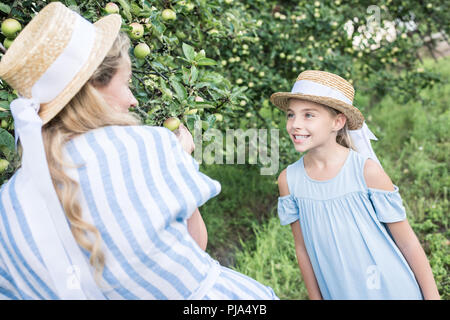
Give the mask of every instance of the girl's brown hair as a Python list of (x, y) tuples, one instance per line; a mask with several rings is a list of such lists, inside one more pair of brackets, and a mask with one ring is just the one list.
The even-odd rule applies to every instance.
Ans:
[[(354, 150), (357, 151), (348, 132), (348, 127), (347, 120), (344, 126), (344, 127), (340, 129), (337, 133), (336, 140), (337, 143), (343, 146)], [(325, 105), (322, 105), (331, 115), (336, 116), (343, 113), (333, 108), (329, 107)]]

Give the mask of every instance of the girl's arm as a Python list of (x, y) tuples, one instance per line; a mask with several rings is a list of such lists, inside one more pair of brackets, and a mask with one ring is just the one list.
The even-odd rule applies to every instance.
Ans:
[(204, 222), (198, 208), (197, 208), (190, 218), (187, 221), (188, 232), (197, 243), (201, 249), (205, 251), (207, 246), (207, 238), (208, 240), (207, 230)]
[[(407, 220), (391, 223), (386, 223), (397, 246), (407, 261), (415, 276), (421, 289), (424, 299), (440, 299), (439, 293), (435, 282), (431, 268), (425, 253)], [(366, 163), (364, 170), (364, 174), (367, 186), (373, 188), (384, 190), (393, 191), (394, 187), (390, 178), (378, 164), (374, 161), (369, 159)]]
[[(309, 298), (312, 300), (321, 300), (322, 298), (318, 284), (305, 246), (299, 222), (298, 220), (291, 224), (292, 233), (293, 233), (296, 251), (296, 255), (297, 259), (301, 272), (303, 278), (308, 292)], [(290, 194), (288, 187), (286, 176), (286, 169), (281, 172), (281, 173), (278, 179), (278, 184), (280, 193), (280, 197), (285, 196)]]
[(302, 234), (299, 222), (298, 220), (291, 224), (292, 233), (294, 237), (296, 252), (297, 259), (308, 293), (310, 300), (323, 300), (313, 269), (309, 257), (307, 253)]
[(439, 294), (433, 275), (431, 268), (425, 253), (420, 243), (406, 219), (402, 221), (393, 223), (388, 223), (387, 225), (397, 245), (413, 271), (420, 287), (425, 300), (439, 300), (440, 298)]

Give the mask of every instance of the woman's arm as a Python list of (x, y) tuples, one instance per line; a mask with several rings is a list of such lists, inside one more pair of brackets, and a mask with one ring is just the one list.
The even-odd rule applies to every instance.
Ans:
[(197, 208), (190, 218), (187, 221), (188, 232), (189, 232), (192, 237), (197, 243), (201, 249), (205, 251), (207, 246), (208, 235), (207, 234), (207, 230), (204, 222), (198, 208)]
[[(293, 233), (297, 259), (304, 282), (308, 292), (309, 298), (312, 300), (319, 300), (323, 299), (321, 295), (320, 291), (309, 257), (307, 253), (302, 234), (299, 221), (291, 223), (292, 234)], [(286, 169), (281, 172), (281, 173), (278, 179), (278, 183), (280, 195), (280, 197), (285, 196), (290, 194), (288, 187), (286, 176)]]
[[(386, 223), (397, 246), (407, 261), (413, 272), (421, 289), (424, 299), (440, 299), (439, 293), (434, 279), (430, 265), (423, 249), (420, 243), (409, 224), (410, 223), (406, 220), (392, 223)], [(373, 188), (384, 190), (393, 191), (394, 187), (390, 178), (378, 164), (374, 161), (369, 159), (366, 163), (364, 170), (364, 174), (367, 186)]]
[[(198, 208), (197, 208), (191, 216), (187, 221), (188, 231), (192, 237), (197, 243), (202, 250), (206, 250), (207, 244), (207, 240), (208, 236), (206, 227)], [(195, 147), (192, 136), (188, 129), (182, 124), (180, 124), (180, 128), (175, 131), (175, 135), (176, 135), (183, 149), (189, 154), (190, 154), (194, 151)]]

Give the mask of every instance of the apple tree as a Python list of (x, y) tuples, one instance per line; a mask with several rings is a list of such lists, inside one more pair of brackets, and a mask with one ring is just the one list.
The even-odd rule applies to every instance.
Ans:
[[(122, 30), (128, 33), (132, 44), (130, 51), (133, 71), (132, 88), (139, 104), (134, 110), (147, 125), (161, 125), (168, 117), (177, 117), (191, 129), (195, 120), (202, 120), (203, 131), (215, 127), (223, 130), (229, 128), (282, 128), (284, 115), (267, 100), (273, 92), (290, 90), (298, 74), (307, 69), (324, 70), (338, 74), (352, 82), (358, 92), (364, 92), (370, 96), (370, 101), (361, 105), (357, 94), (354, 101), (364, 112), (386, 94), (405, 102), (418, 97), (420, 89), (440, 81), (439, 75), (426, 72), (417, 65), (421, 61), (417, 50), (425, 45), (432, 52), (435, 45), (433, 35), (439, 33), (446, 40), (449, 29), (447, 21), (448, 4), (437, 0), (419, 1), (382, 0), (375, 2), (363, 0), (346, 1), (268, 0), (59, 0), (92, 22), (108, 14), (117, 13), (123, 17)], [(9, 105), (17, 95), (6, 83), (0, 81), (0, 183), (8, 179), (18, 166), (13, 140), (14, 130)], [(6, 50), (16, 35), (50, 0), (34, 0), (12, 1), (0, 0), (1, 42)], [(288, 138), (282, 136), (280, 142), (280, 154), (292, 154)]]

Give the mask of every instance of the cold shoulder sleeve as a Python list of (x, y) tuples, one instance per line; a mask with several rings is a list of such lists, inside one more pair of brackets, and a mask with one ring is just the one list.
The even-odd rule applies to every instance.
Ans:
[(298, 208), (297, 204), (296, 204), (294, 196), (290, 195), (286, 195), (288, 196), (283, 196), (278, 198), (278, 214), (280, 221), (281, 225), (285, 225), (290, 224), (294, 222), (299, 219), (299, 215)]
[(406, 212), (397, 186), (394, 186), (394, 191), (390, 191), (377, 189), (369, 188), (369, 197), (371, 201), (375, 211), (377, 217), (379, 221), (385, 223), (389, 223), (401, 221), (406, 219)]

